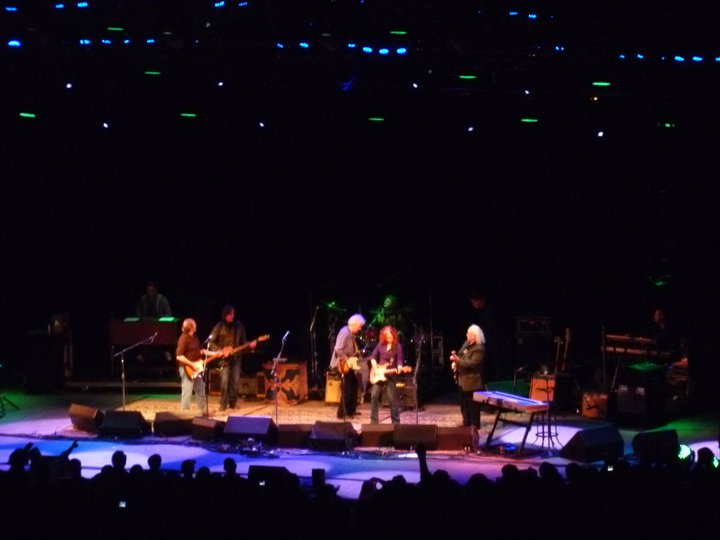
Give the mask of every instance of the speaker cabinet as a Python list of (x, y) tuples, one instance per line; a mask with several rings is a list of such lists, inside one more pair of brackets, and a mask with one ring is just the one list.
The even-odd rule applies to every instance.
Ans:
[(147, 422), (139, 411), (107, 411), (100, 427), (100, 435), (121, 438), (140, 438), (150, 433), (150, 424)]
[(306, 448), (308, 445), (308, 440), (313, 426), (310, 424), (280, 424), (278, 427), (278, 446), (282, 448)]
[(462, 427), (438, 427), (437, 440), (437, 450), (462, 450), (466, 448), (472, 447), (472, 432), (470, 427), (460, 426)]
[(437, 425), (433, 424), (423, 425), (425, 424), (395, 424), (393, 437), (395, 449), (408, 449), (413, 448), (422, 443), (428, 451), (437, 449), (437, 438), (438, 430)]
[(313, 426), (312, 430), (308, 439), (309, 446), (314, 449), (336, 451), (343, 451), (351, 449), (356, 446), (358, 439), (358, 435), (350, 422), (329, 422), (317, 421)]
[(69, 415), (73, 426), (77, 429), (88, 432), (97, 433), (104, 419), (104, 413), (98, 409), (77, 404), (72, 404), (69, 410)]
[(393, 446), (394, 430), (394, 424), (364, 424), (361, 426), (360, 441), (360, 445), (363, 447), (388, 447)]
[(665, 430), (645, 432), (638, 433), (633, 439), (632, 443), (633, 453), (640, 459), (641, 463), (650, 464), (670, 464), (678, 460), (680, 446), (677, 431), (674, 429), (670, 430)]
[[(400, 409), (413, 409), (418, 406), (417, 389), (417, 385), (411, 381), (406, 383), (401, 381), (396, 384), (396, 389), (395, 394), (398, 405)], [(389, 402), (386, 393), (383, 392), (381, 396), (381, 402), (383, 406), (389, 406)]]
[(216, 441), (221, 439), (224, 432), (225, 422), (220, 421), (204, 417), (197, 417), (192, 420), (192, 431), (191, 435), (193, 440), (208, 441)]
[(274, 444), (277, 442), (278, 432), (276, 425), (270, 417), (238, 416), (229, 416), (223, 432), (223, 438), (230, 442), (248, 439), (253, 439), (268, 444)]
[(190, 435), (192, 432), (192, 417), (185, 417), (169, 412), (157, 412), (153, 424), (153, 430), (155, 435), (169, 437)]
[(341, 377), (335, 372), (328, 372), (326, 376), (325, 397), (325, 404), (339, 404), (341, 395)]
[(624, 442), (620, 433), (615, 426), (602, 426), (578, 431), (560, 451), (559, 456), (568, 459), (583, 462), (591, 462), (603, 460), (614, 460), (624, 455)]

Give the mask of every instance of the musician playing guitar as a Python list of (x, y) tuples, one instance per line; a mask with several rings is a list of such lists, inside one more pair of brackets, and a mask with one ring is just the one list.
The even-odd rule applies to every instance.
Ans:
[(227, 364), (221, 372), (221, 392), (219, 412), (224, 412), (228, 408), (235, 409), (238, 398), (237, 389), (242, 369), (241, 362), (242, 353), (240, 351), (247, 347), (254, 350), (258, 340), (248, 341), (244, 325), (236, 319), (234, 306), (230, 305), (225, 305), (222, 311), (222, 319), (214, 326), (209, 339), (210, 350), (220, 351), (225, 355)]
[(197, 325), (194, 319), (188, 318), (182, 322), (182, 333), (177, 343), (176, 358), (179, 365), (179, 372), (181, 380), (181, 410), (189, 410), (193, 392), (195, 393), (196, 401), (201, 414), (208, 415), (204, 378), (200, 377), (191, 378), (186, 371), (186, 367), (194, 371), (204, 369), (203, 352), (200, 342), (196, 335)]
[(339, 331), (335, 341), (330, 367), (338, 370), (342, 376), (341, 383), (341, 398), (337, 413), (338, 419), (345, 419), (356, 414), (358, 399), (358, 381), (356, 373), (358, 369), (357, 360), (359, 350), (355, 337), (360, 331), (366, 322), (364, 317), (360, 314), (354, 314), (348, 320), (348, 324)]
[(473, 324), (468, 328), (465, 341), (458, 352), (452, 351), (450, 358), (458, 387), (461, 412), (464, 426), (471, 426), (476, 429), (480, 429), (480, 403), (473, 400), (473, 392), (485, 389), (482, 369), (485, 355), (484, 344), (485, 340), (484, 335), (479, 326)]
[(397, 330), (391, 326), (385, 326), (380, 330), (379, 341), (370, 358), (371, 365), (370, 380), (372, 384), (371, 397), (371, 423), (375, 424), (379, 423), (379, 409), (382, 393), (385, 392), (390, 407), (392, 424), (400, 423), (399, 409), (396, 397), (396, 385), (393, 376), (399, 373), (412, 371), (410, 367), (403, 365), (404, 361), (402, 345), (399, 343)]

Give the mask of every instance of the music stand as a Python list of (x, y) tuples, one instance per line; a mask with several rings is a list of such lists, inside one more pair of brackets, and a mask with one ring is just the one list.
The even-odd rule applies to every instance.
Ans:
[(284, 336), (281, 341), (281, 347), (279, 352), (277, 356), (273, 359), (273, 363), (270, 375), (273, 382), (273, 386), (275, 407), (275, 422), (276, 426), (279, 425), (278, 415), (279, 417), (278, 408), (279, 380), (277, 373), (277, 364), (287, 360), (282, 358), (282, 354), (287, 337), (289, 334), (289, 330)]

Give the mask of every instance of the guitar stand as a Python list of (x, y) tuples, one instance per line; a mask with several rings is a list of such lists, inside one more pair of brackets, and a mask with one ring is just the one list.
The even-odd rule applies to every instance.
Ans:
[(20, 410), (18, 406), (10, 400), (4, 396), (0, 394), (0, 419), (6, 415), (6, 405), (17, 411)]

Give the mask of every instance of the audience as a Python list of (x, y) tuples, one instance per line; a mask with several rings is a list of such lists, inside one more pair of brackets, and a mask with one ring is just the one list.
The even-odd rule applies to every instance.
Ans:
[[(383, 534), (426, 537), (431, 534), (463, 538), (489, 535), (541, 538), (637, 538), (659, 536), (708, 537), (720, 531), (714, 508), (720, 492), (720, 477), (712, 450), (703, 447), (692, 465), (677, 460), (673, 463), (619, 460), (604, 467), (568, 463), (563, 476), (557, 466), (545, 461), (537, 469), (518, 463), (506, 463), (497, 482), (474, 473), (463, 487), (446, 470), (429, 470), (425, 448), (418, 446), (420, 481), (415, 485), (399, 475), (389, 480), (372, 479), (364, 481), (358, 500), (341, 499), (333, 486), (321, 481), (303, 486), (295, 474), (268, 474), (265, 481), (252, 483), (237, 473), (237, 464), (232, 457), (225, 458), (222, 472), (215, 473), (191, 460), (183, 461), (180, 473), (161, 469), (162, 457), (157, 453), (147, 459), (148, 469), (136, 464), (126, 471), (127, 456), (116, 450), (109, 464), (91, 479), (82, 478), (80, 461), (66, 455), (51, 459), (42, 456), (31, 444), (11, 452), (7, 470), (0, 472), (0, 518), (5, 538), (36, 538), (53, 534), (96, 535), (111, 539), (136, 535), (180, 536), (209, 535), (222, 539), (236, 536), (277, 538), (290, 534), (297, 537), (365, 539), (382, 527)], [(221, 508), (222, 519), (213, 518)]]

